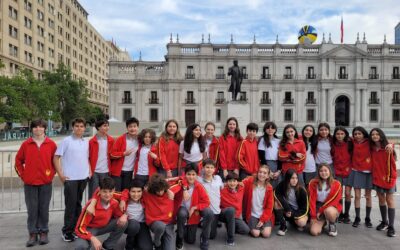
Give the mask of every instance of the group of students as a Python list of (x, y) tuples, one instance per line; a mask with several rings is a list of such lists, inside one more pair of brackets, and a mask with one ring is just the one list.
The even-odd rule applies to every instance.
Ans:
[[(376, 189), (382, 220), (376, 229), (380, 231), (387, 230), (387, 236), (395, 236), (394, 224), (395, 210), (393, 194), (396, 190), (396, 169), (394, 148), (380, 128), (374, 128), (368, 133), (363, 127), (354, 127), (351, 138), (345, 127), (336, 127), (332, 135), (328, 123), (319, 124), (317, 130), (311, 125), (304, 126), (300, 136), (293, 124), (285, 125), (281, 139), (277, 135), (277, 126), (272, 122), (265, 123), (262, 136), (257, 139), (258, 125), (252, 122), (247, 125), (245, 139), (241, 136), (237, 119), (233, 117), (228, 119), (222, 135), (218, 138), (214, 135), (215, 125), (209, 121), (205, 126), (204, 136), (198, 124), (189, 125), (183, 138), (180, 133), (177, 120), (169, 120), (165, 125), (165, 129), (158, 138), (152, 129), (144, 129), (139, 132), (139, 121), (133, 117), (126, 121), (127, 132), (114, 140), (108, 133), (109, 125), (107, 120), (96, 121), (97, 134), (88, 141), (82, 139), (86, 123), (82, 118), (72, 121), (73, 133), (57, 145), (45, 135), (46, 123), (42, 120), (33, 121), (31, 125), (32, 137), (23, 143), (17, 154), (15, 169), (24, 182), (25, 198), (28, 211), (28, 224), (29, 238), (25, 246), (48, 243), (48, 215), (53, 176), (57, 173), (64, 186), (65, 208), (62, 236), (65, 241), (76, 241), (76, 249), (88, 249), (91, 245), (96, 249), (112, 249), (123, 233), (127, 234), (125, 249), (173, 249), (182, 249), (184, 243), (195, 244), (197, 227), (201, 227), (200, 249), (208, 249), (209, 240), (216, 237), (219, 222), (226, 223), (226, 244), (233, 247), (235, 233), (248, 234), (254, 237), (270, 237), (273, 225), (279, 224), (278, 235), (286, 235), (288, 222), (302, 232), (309, 222), (310, 235), (320, 235), (326, 223), (329, 236), (337, 236), (336, 222), (350, 224), (351, 189), (354, 189), (355, 217), (353, 227), (359, 227), (361, 222), (360, 211), (361, 189), (365, 190), (366, 204), (365, 225), (371, 228), (371, 190)], [(91, 198), (82, 210), (82, 197), (88, 183)], [(96, 236), (110, 232), (109, 238), (101, 244)], [(344, 212), (342, 210), (342, 186), (345, 186)]]

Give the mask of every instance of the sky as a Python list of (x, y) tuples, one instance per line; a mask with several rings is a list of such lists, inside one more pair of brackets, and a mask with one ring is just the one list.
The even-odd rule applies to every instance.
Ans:
[(321, 43), (324, 32), (327, 41), (330, 32), (333, 43), (340, 43), (340, 23), (343, 15), (344, 33), (344, 43), (355, 44), (358, 32), (361, 40), (365, 31), (367, 43), (372, 44), (382, 44), (386, 33), (387, 43), (394, 44), (394, 28), (400, 21), (400, 0), (336, 0), (332, 1), (316, 0), (208, 0), (78, 0), (89, 14), (89, 21), (100, 33), (107, 40), (114, 40), (118, 47), (129, 52), (133, 60), (138, 60), (140, 51), (144, 61), (162, 61), (167, 52), (166, 47), (172, 32), (174, 43), (178, 33), (180, 43), (200, 43), (203, 33), (206, 42), (210, 33), (211, 43), (220, 44), (230, 44), (232, 33), (234, 44), (252, 43), (255, 35), (257, 43), (264, 44), (275, 43), (277, 34), (280, 44), (296, 44), (298, 31), (305, 25), (311, 25), (316, 28), (318, 35), (316, 44)]

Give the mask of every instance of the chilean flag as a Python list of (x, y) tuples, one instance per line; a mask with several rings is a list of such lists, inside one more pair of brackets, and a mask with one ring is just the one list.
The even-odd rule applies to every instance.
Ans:
[(343, 44), (344, 31), (343, 24), (343, 15), (341, 18), (341, 24), (340, 28), (341, 32), (341, 43)]

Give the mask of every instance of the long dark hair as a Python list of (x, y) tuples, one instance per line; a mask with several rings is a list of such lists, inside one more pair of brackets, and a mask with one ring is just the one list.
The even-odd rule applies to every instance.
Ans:
[(332, 141), (335, 146), (338, 142), (336, 138), (336, 133), (339, 131), (343, 131), (345, 134), (344, 142), (348, 144), (348, 151), (351, 155), (352, 154), (354, 146), (349, 134), (349, 133), (345, 127), (341, 126), (336, 126), (334, 130), (333, 137)]
[(231, 117), (227, 120), (223, 134), (223, 136), (226, 140), (226, 136), (227, 137), (229, 133), (229, 129), (228, 126), (229, 122), (233, 120), (233, 122), (234, 120), (236, 124), (235, 135), (236, 139), (240, 140), (239, 139), (241, 138), (239, 126), (238, 121), (235, 117)]
[(178, 122), (174, 119), (171, 119), (167, 121), (165, 125), (165, 129), (162, 133), (160, 137), (163, 137), (167, 143), (170, 138), (169, 135), (167, 131), (167, 128), (170, 123), (175, 123), (177, 130), (174, 136), (173, 135), (173, 140), (177, 143), (179, 144), (182, 140), (183, 139), (180, 133), (179, 126)]
[[(284, 190), (284, 195), (287, 197), (289, 191), (291, 186), (290, 183), (290, 181), (293, 175), (296, 175), (298, 178), (298, 176), (297, 172), (293, 169), (287, 169), (289, 170), (285, 173), (283, 182), (284, 184), (283, 188)], [(294, 188), (296, 193), (298, 193), (300, 188), (301, 188), (301, 184), (299, 180)]]
[(273, 135), (274, 138), (278, 138), (277, 134), (276, 136), (277, 131), (277, 127), (275, 123), (271, 121), (269, 121), (265, 123), (263, 129), (263, 133), (264, 133), (262, 137), (264, 139), (264, 143), (267, 148), (272, 146), (270, 140), (269, 136), (266, 132), (267, 129), (270, 128), (275, 129), (275, 133)]
[[(187, 127), (184, 139), (184, 151), (190, 154), (193, 143), (195, 139), (193, 135), (193, 130), (197, 128), (201, 128), (199, 124), (193, 123), (195, 124), (192, 124)], [(199, 145), (200, 151), (201, 152), (203, 153), (205, 150), (205, 144), (204, 139), (202, 134), (200, 132), (200, 136), (197, 140)]]
[(324, 127), (328, 129), (329, 132), (328, 135), (327, 139), (331, 142), (332, 140), (332, 136), (330, 132), (331, 131), (330, 126), (328, 123), (322, 122), (324, 123), (320, 123), (318, 126), (318, 140), (320, 137), (319, 132), (320, 128)]
[(292, 128), (295, 132), (294, 138), (298, 139), (298, 133), (294, 125), (290, 124), (289, 124), (285, 126), (283, 132), (282, 138), (280, 142), (280, 146), (282, 150), (286, 151), (286, 145), (288, 141), (288, 138), (286, 134), (286, 130), (290, 128)]
[[(370, 148), (372, 149), (376, 146), (375, 144), (372, 140), (372, 132), (374, 131), (378, 132), (380, 139), (381, 148), (385, 149), (384, 148), (389, 144), (389, 142), (384, 132), (379, 128), (372, 128), (369, 134), (369, 138)], [(396, 155), (395, 151), (393, 149), (393, 155), (395, 158), (395, 159), (397, 158)]]
[[(308, 144), (310, 143), (311, 145), (311, 153), (314, 154), (316, 152), (318, 140), (316, 134), (315, 129), (312, 125), (308, 124), (304, 126), (302, 130), (302, 138), (305, 144), (306, 148), (307, 151), (309, 146)], [(308, 127), (312, 128), (313, 132), (312, 136), (310, 138), (306, 138), (306, 135), (305, 137), (304, 132), (307, 127)]]
[(365, 128), (364, 128), (360, 126), (356, 126), (358, 127), (354, 127), (353, 131), (352, 129), (352, 135), (354, 139), (354, 133), (357, 131), (361, 132), (363, 134), (364, 138), (364, 139), (368, 139), (369, 137), (368, 133)]

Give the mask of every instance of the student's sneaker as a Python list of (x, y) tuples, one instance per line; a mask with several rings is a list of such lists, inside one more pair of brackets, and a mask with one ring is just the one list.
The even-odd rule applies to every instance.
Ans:
[(208, 250), (209, 244), (209, 240), (207, 238), (205, 239), (201, 237), (200, 238), (200, 249), (203, 250)]
[(365, 220), (365, 226), (368, 228), (372, 228), (373, 226), (371, 222), (371, 219), (368, 217), (366, 217)]
[(361, 219), (358, 217), (356, 217), (352, 225), (354, 227), (359, 227), (360, 225)]
[(342, 223), (346, 224), (350, 224), (351, 223), (350, 216), (348, 214), (344, 214), (344, 219), (343, 217)]
[(278, 229), (277, 235), (282, 236), (284, 236), (286, 234), (287, 230), (287, 228), (286, 223), (282, 223), (279, 228), (279, 231)]
[(381, 221), (381, 222), (376, 228), (376, 230), (381, 231), (383, 231), (387, 229), (388, 227), (388, 222)]
[(71, 242), (75, 240), (74, 236), (70, 233), (63, 233), (62, 235), (62, 239), (66, 242)]
[(26, 243), (26, 247), (31, 247), (37, 244), (38, 243), (37, 238), (37, 234), (35, 233), (33, 233), (29, 235), (29, 238), (27, 242)]
[(387, 236), (390, 237), (395, 237), (396, 236), (394, 228), (391, 226), (388, 227)]
[(227, 240), (226, 243), (228, 246), (235, 246), (235, 242), (232, 240), (233, 241)]
[(78, 237), (76, 233), (74, 232), (72, 232), (72, 237), (73, 235), (74, 239), (78, 239)]
[(42, 232), (41, 234), (40, 232), (39, 243), (41, 245), (45, 245), (49, 243), (48, 234), (47, 232)]
[(337, 232), (336, 225), (334, 224), (329, 224), (329, 233), (328, 231), (329, 236), (335, 237), (337, 236)]
[(183, 239), (177, 236), (176, 237), (176, 250), (182, 250), (183, 248)]
[(338, 218), (338, 222), (341, 223), (343, 223), (343, 221), (345, 217), (346, 216), (342, 213), (341, 212)]

